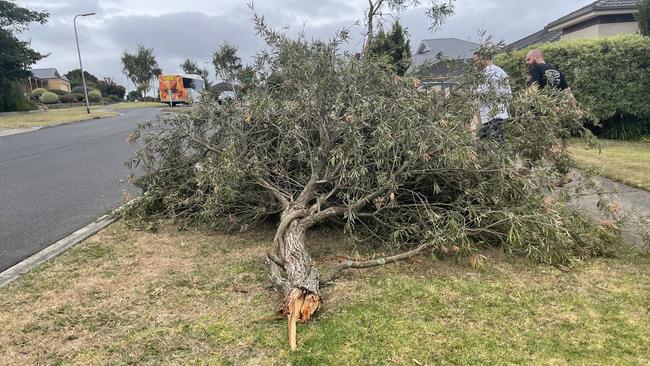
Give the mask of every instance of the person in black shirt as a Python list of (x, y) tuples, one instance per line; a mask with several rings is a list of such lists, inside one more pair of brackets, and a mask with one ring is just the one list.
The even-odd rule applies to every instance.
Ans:
[(527, 83), (528, 87), (536, 87), (541, 90), (548, 86), (555, 88), (559, 90), (564, 90), (568, 89), (568, 85), (564, 75), (554, 65), (545, 63), (543, 52), (539, 49), (536, 49), (529, 52), (526, 57), (526, 62), (528, 66), (528, 79)]
[[(543, 51), (538, 48), (529, 52), (526, 57), (526, 62), (528, 66), (528, 76), (527, 85), (530, 90), (544, 90), (547, 86), (562, 91), (571, 98), (573, 106), (577, 108), (577, 105), (566, 80), (565, 76), (558, 70), (556, 66), (545, 62)], [(557, 170), (561, 174), (559, 181), (555, 184), (558, 186), (563, 186), (569, 183), (573, 180), (569, 173), (570, 169), (568, 164), (564, 161), (555, 161)], [(563, 139), (555, 146), (563, 150), (567, 148), (567, 143), (565, 139)]]

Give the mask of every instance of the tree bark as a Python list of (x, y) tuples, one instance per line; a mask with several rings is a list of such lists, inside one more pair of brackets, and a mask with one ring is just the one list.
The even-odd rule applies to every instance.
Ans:
[(376, 7), (372, 0), (368, 0), (369, 4), (369, 7), (367, 15), (367, 29), (366, 38), (363, 51), (364, 57), (366, 59), (369, 55), (370, 49), (373, 37), (374, 27), (374, 20)]
[(296, 349), (297, 345), (296, 338), (296, 325), (298, 321), (305, 324), (321, 306), (322, 302), (320, 294), (319, 273), (313, 265), (313, 261), (305, 246), (305, 235), (308, 228), (303, 221), (306, 210), (301, 207), (289, 207), (282, 213), (282, 222), (275, 236), (273, 245), (276, 252), (269, 255), (272, 282), (283, 291), (284, 299), (280, 314), (286, 317), (288, 321), (289, 342), (292, 350)]

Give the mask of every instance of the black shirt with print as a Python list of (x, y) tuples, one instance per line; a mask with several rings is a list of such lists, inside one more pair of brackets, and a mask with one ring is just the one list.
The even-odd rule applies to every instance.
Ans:
[(564, 90), (568, 88), (568, 85), (564, 75), (553, 65), (544, 63), (545, 64), (537, 64), (529, 68), (528, 73), (528, 80), (527, 85), (530, 86), (537, 82), (540, 90), (545, 88), (547, 85), (560, 90)]

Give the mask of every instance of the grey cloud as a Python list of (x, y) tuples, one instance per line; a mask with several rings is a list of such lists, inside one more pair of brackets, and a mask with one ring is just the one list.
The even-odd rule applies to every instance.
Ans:
[[(31, 8), (46, 9), (52, 14), (46, 26), (35, 25), (24, 36), (31, 38), (35, 49), (52, 54), (37, 67), (57, 67), (62, 73), (78, 66), (71, 18), (76, 12), (97, 11), (97, 16), (79, 21), (80, 41), (86, 68), (98, 76), (111, 76), (126, 85), (128, 80), (121, 73), (120, 55), (124, 49), (134, 50), (138, 43), (154, 48), (158, 61), (165, 72), (176, 72), (184, 59), (190, 57), (202, 63), (211, 61), (211, 54), (218, 45), (226, 41), (237, 45), (245, 62), (252, 62), (252, 57), (264, 44), (256, 35), (250, 22), (251, 14), (244, 0), (187, 0), (183, 2), (168, 0), (64, 0), (53, 2), (38, 0), (24, 0), (17, 3)], [(409, 30), (412, 48), (418, 46), (420, 39), (438, 37), (455, 37), (463, 39), (478, 40), (477, 29), (484, 29), (496, 37), (511, 42), (538, 30), (548, 23), (590, 2), (591, 0), (568, 1), (564, 0), (552, 0), (533, 2), (517, 0), (457, 0), (457, 13), (447, 21), (441, 30), (436, 33), (429, 31), (429, 23), (422, 9), (412, 9), (400, 15), (401, 21)], [(365, 0), (327, 0), (317, 1), (295, 0), (257, 0), (255, 4), (256, 10), (267, 18), (274, 27), (290, 26), (289, 34), (294, 35), (302, 31), (310, 38), (331, 38), (336, 31), (345, 28), (350, 30), (351, 38), (345, 50), (358, 51), (362, 45), (362, 28), (353, 24), (364, 15)], [(160, 12), (160, 4), (178, 4), (176, 10), (168, 5)], [(386, 27), (392, 21), (388, 16)]]

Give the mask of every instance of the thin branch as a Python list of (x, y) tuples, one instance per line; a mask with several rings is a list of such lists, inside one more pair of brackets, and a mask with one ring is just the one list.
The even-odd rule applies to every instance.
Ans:
[(320, 285), (324, 286), (331, 282), (340, 276), (340, 275), (344, 270), (353, 268), (355, 269), (370, 268), (384, 265), (411, 258), (419, 255), (435, 245), (432, 243), (421, 245), (415, 249), (393, 256), (365, 261), (346, 261), (337, 265), (320, 280)]
[(308, 211), (303, 209), (304, 210), (296, 210), (291, 212), (287, 215), (283, 217), (281, 222), (277, 229), (276, 234), (274, 238), (274, 243), (281, 239), (284, 233), (293, 220), (301, 218), (308, 214)]
[(279, 200), (283, 207), (283, 209), (285, 209), (289, 207), (289, 202), (286, 196), (280, 192), (280, 190), (273, 186), (267, 181), (263, 178), (257, 176), (256, 183), (259, 185), (267, 189)]

